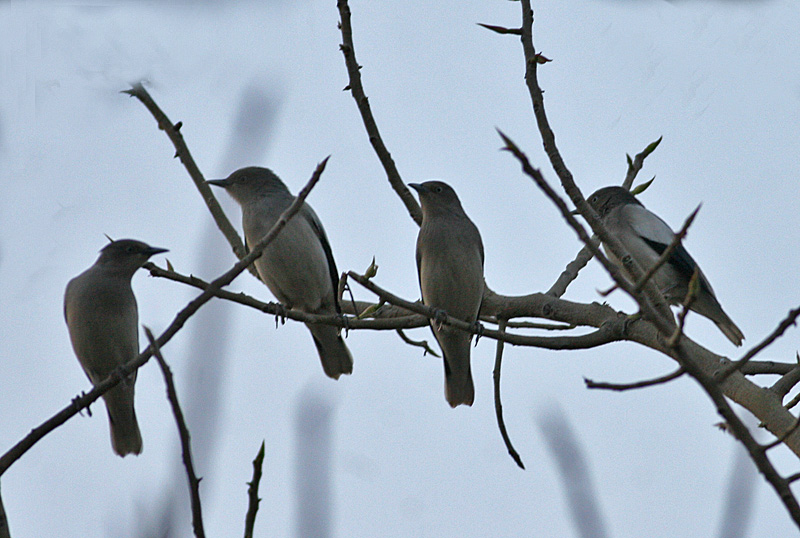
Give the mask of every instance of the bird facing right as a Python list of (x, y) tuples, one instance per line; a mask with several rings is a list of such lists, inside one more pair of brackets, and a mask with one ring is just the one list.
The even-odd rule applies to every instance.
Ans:
[[(479, 231), (464, 211), (454, 190), (448, 184), (438, 181), (429, 181), (421, 184), (410, 184), (419, 194), (423, 216), (417, 241), (416, 257), (419, 281), (424, 304), (444, 311), (450, 316), (469, 323), (477, 323), (484, 290), (483, 268), (484, 260), (484, 251)], [(470, 406), (474, 400), (474, 387), (471, 374), (470, 355), (471, 334), (431, 320), (431, 328), (443, 352), (445, 375), (445, 396), (450, 406), (455, 407), (462, 404)]]
[[(617, 238), (645, 272), (652, 267), (671, 243), (675, 235), (670, 227), (656, 215), (648, 210), (626, 189), (615, 185), (597, 190), (587, 200), (600, 217), (607, 230)], [(710, 319), (734, 345), (740, 346), (744, 338), (743, 333), (722, 309), (710, 284), (695, 261), (680, 242), (666, 262), (656, 272), (652, 278), (670, 304), (680, 304), (686, 297), (690, 280), (695, 270), (699, 273), (699, 290), (690, 309)], [(624, 269), (623, 265), (609, 253), (609, 259)]]
[[(74, 351), (82, 367), (92, 383), (96, 385), (104, 380), (120, 366), (136, 357), (139, 353), (137, 303), (131, 287), (132, 276), (152, 255), (167, 251), (133, 239), (124, 239), (111, 242), (103, 248), (95, 264), (69, 282), (66, 288), (64, 300), (64, 313)], [(128, 454), (138, 455), (142, 449), (142, 440), (134, 409), (134, 384), (137, 376), (136, 371), (103, 395), (108, 414), (112, 446), (115, 453), (123, 457)]]

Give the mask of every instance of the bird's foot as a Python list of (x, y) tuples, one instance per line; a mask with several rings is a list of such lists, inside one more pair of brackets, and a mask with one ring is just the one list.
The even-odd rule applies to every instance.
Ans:
[(277, 329), (280, 323), (281, 326), (286, 323), (287, 315), (286, 317), (287, 308), (281, 303), (274, 303), (276, 308), (275, 318), (276, 328)]

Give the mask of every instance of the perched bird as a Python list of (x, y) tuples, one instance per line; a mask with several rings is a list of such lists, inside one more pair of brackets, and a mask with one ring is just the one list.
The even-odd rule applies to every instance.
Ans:
[[(305, 202), (301, 209), (267, 247), (255, 263), (260, 278), (283, 305), (309, 313), (325, 315), (341, 313), (337, 292), (339, 276), (330, 246), (321, 222), (311, 207)], [(295, 199), (281, 180), (268, 168), (248, 167), (237, 170), (224, 180), (210, 180), (206, 183), (224, 188), (241, 206), (246, 245), (255, 245), (263, 238)], [(308, 323), (307, 327), (312, 334), (325, 374), (334, 379), (352, 372), (353, 359), (336, 326)]]
[[(111, 242), (103, 248), (95, 264), (67, 284), (64, 300), (64, 313), (74, 351), (82, 367), (92, 383), (97, 384), (105, 380), (113, 371), (139, 354), (138, 321), (137, 303), (131, 287), (132, 276), (153, 254), (164, 253), (166, 249), (152, 247), (140, 241), (125, 239)], [(112, 447), (115, 453), (123, 457), (128, 454), (139, 454), (142, 449), (142, 440), (134, 409), (134, 385), (136, 376), (136, 371), (103, 395), (109, 418)]]
[[(438, 181), (429, 181), (421, 184), (408, 184), (419, 193), (423, 217), (417, 241), (416, 258), (420, 287), (424, 304), (444, 311), (449, 316), (471, 323), (477, 322), (484, 291), (483, 269), (484, 253), (481, 237), (477, 228), (465, 213), (454, 190), (448, 184)], [(443, 352), (445, 375), (445, 397), (452, 408), (461, 404), (472, 405), (474, 398), (474, 389), (470, 365), (470, 352), (471, 334), (431, 320), (431, 328)]]
[[(617, 238), (645, 272), (652, 267), (673, 240), (675, 234), (664, 221), (648, 210), (627, 190), (621, 187), (612, 186), (598, 189), (587, 200), (600, 217), (609, 232)], [(652, 278), (666, 299), (672, 304), (682, 303), (688, 292), (689, 282), (696, 268), (699, 276), (699, 291), (690, 309), (712, 320), (734, 345), (740, 346), (744, 337), (741, 331), (722, 309), (709, 282), (695, 261), (682, 245), (678, 245), (666, 262), (656, 272)], [(609, 253), (609, 259), (624, 268), (615, 257)]]

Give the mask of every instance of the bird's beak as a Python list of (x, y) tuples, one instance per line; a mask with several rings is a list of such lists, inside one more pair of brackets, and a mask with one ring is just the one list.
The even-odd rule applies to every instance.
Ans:
[(428, 190), (424, 185), (416, 183), (410, 183), (407, 185), (420, 193), (424, 193), (429, 191)]
[(206, 180), (205, 183), (211, 185), (220, 187), (225, 188), (229, 185), (227, 179), (214, 179), (210, 180)]
[(149, 247), (146, 252), (148, 256), (152, 256), (161, 253), (168, 252), (168, 249), (161, 248), (157, 247)]

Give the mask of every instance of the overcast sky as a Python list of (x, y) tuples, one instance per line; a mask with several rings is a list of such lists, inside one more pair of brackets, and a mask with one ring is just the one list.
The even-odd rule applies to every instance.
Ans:
[[(386, 181), (348, 91), (335, 1), (171, 4), (123, 2), (106, 6), (3, 1), (0, 9), (0, 452), (90, 387), (73, 354), (61, 313), (66, 282), (93, 263), (106, 238), (132, 237), (171, 250), (166, 256), (178, 272), (212, 278), (235, 262), (167, 138), (140, 102), (119, 93), (132, 80), (147, 79), (150, 93), (173, 121), (183, 121), (182, 133), (205, 177), (223, 177), (239, 166), (268, 165), (296, 192), (324, 157), (333, 155), (309, 201), (325, 225), (340, 270), (363, 271), (376, 256), (379, 284), (410, 300), (419, 297), (414, 257), (417, 228)], [(310, 420), (323, 420), (318, 438), (328, 443), (331, 536), (444, 537), (575, 536), (549, 430), (554, 416), (569, 420), (568, 436), (580, 443), (609, 536), (716, 536), (733, 470), (745, 483), (754, 466), (737, 464), (738, 444), (713, 426), (720, 418), (697, 384), (688, 379), (641, 391), (612, 394), (585, 390), (583, 378), (625, 382), (665, 374), (676, 365), (654, 352), (623, 343), (577, 353), (507, 347), (502, 383), (507, 426), (528, 470), (520, 471), (509, 458), (496, 427), (492, 399), (493, 342), (484, 338), (473, 351), (476, 404), (451, 410), (444, 400), (441, 361), (406, 345), (392, 332), (351, 332), (346, 340), (355, 359), (354, 375), (334, 382), (324, 377), (309, 333), (292, 321), (276, 329), (274, 319), (252, 310), (211, 304), (202, 318), (194, 319), (163, 349), (195, 425), (207, 535), (236, 536), (242, 532), (252, 460), (263, 438), (267, 444), (256, 536), (296, 537), (298, 455)], [(800, 6), (792, 0), (753, 2), (535, 2), (535, 44), (552, 62), (539, 68), (547, 109), (562, 154), (584, 193), (623, 180), (626, 153), (634, 154), (663, 134), (664, 139), (639, 176), (657, 180), (640, 199), (676, 229), (700, 201), (704, 204), (684, 244), (703, 268), (725, 309), (753, 346), (800, 302), (798, 197), (800, 120)], [(518, 26), (521, 5), (509, 1), (354, 2), (351, 6), (358, 61), (376, 119), (405, 182), (441, 179), (452, 185), (484, 238), (487, 283), (499, 293), (518, 294), (547, 290), (581, 245), (501, 144), (494, 128), (507, 132), (556, 185), (535, 129), (519, 39), (482, 30), (476, 23)], [(121, 459), (112, 454), (103, 404), (94, 404), (92, 417), (75, 417), (35, 446), (3, 476), (2, 495), (14, 538), (139, 536), (170, 512), (182, 537), (190, 534), (186, 494), (168, 502), (171, 487), (184, 488), (175, 428), (158, 366), (149, 363), (139, 372), (136, 406), (144, 440), (143, 455)], [(159, 334), (197, 291), (140, 273), (133, 279), (142, 322)], [(771, 488), (757, 476), (748, 537), (796, 535), (796, 528)], [(687, 334), (717, 353), (736, 358), (738, 352), (708, 320), (692, 316)], [(592, 302), (610, 281), (593, 261), (564, 298)], [(794, 361), (799, 334), (792, 329), (761, 358)], [(267, 289), (244, 273), (230, 287), (272, 301)], [(797, 458), (775, 450), (775, 463), (784, 473), (798, 472)], [(617, 292), (607, 301), (630, 312), (633, 303)], [(231, 220), (239, 226), (239, 209), (225, 199)], [(409, 335), (432, 340), (429, 330), (420, 328)]]

